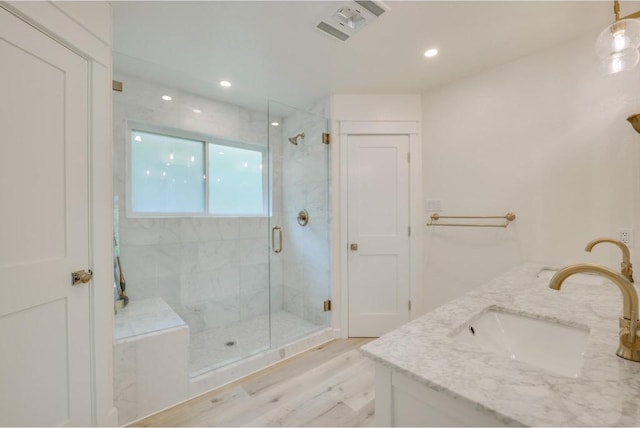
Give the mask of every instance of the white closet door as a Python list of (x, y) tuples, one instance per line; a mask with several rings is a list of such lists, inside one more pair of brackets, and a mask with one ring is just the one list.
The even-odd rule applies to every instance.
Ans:
[(409, 135), (348, 135), (348, 226), (349, 246), (348, 269), (349, 337), (377, 337), (409, 321), (409, 165), (408, 161)]
[(89, 269), (88, 148), (88, 64), (84, 59), (0, 7), (0, 92), (2, 96), (0, 103), (0, 198), (2, 205), (0, 212), (0, 380), (0, 426), (23, 426), (91, 425), (91, 384), (89, 284), (71, 286), (71, 272)]

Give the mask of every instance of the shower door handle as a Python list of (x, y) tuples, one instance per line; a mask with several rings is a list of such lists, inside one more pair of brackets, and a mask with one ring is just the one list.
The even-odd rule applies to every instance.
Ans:
[[(282, 252), (282, 245), (283, 235), (282, 228), (277, 226), (272, 228), (272, 247), (273, 251), (277, 254)], [(278, 247), (276, 248), (275, 240), (276, 230), (278, 233)]]

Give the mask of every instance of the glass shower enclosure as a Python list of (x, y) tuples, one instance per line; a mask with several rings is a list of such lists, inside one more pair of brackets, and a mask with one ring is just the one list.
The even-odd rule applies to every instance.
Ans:
[[(116, 60), (114, 79), (124, 82), (124, 92), (114, 94), (114, 239), (127, 285), (130, 307), (166, 308), (181, 317), (189, 326), (189, 375), (192, 379), (259, 353), (284, 346), (329, 326), (329, 317), (322, 304), (329, 298), (330, 271), (329, 212), (329, 146), (324, 143), (323, 134), (329, 131), (326, 117), (271, 101), (248, 103), (216, 100), (189, 89), (172, 86), (157, 73), (153, 79), (134, 72), (145, 67), (119, 67)], [(171, 93), (171, 102), (160, 98), (166, 93)], [(187, 79), (195, 85), (198, 79)]]
[(324, 302), (329, 299), (330, 265), (329, 228), (329, 150), (325, 136), (328, 132), (328, 123), (325, 118), (271, 101), (268, 108), (271, 198), (270, 209), (271, 253), (270, 258), (271, 312), (271, 345), (277, 347), (329, 324), (328, 312), (324, 311)]

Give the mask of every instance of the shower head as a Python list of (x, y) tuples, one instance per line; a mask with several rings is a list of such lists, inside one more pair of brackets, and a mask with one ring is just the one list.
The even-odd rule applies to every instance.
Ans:
[(289, 142), (293, 144), (294, 145), (298, 145), (298, 139), (301, 138), (305, 139), (305, 135), (304, 132), (303, 132), (291, 137), (288, 138)]

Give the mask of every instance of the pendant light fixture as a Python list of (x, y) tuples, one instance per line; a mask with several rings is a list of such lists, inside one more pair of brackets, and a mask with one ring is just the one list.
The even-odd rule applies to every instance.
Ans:
[(630, 115), (627, 119), (627, 121), (629, 121), (635, 130), (639, 133), (640, 133), (640, 114), (633, 114), (635, 115)]
[(640, 46), (640, 21), (636, 18), (640, 18), (640, 11), (627, 16), (620, 18), (620, 6), (618, 0), (614, 0), (614, 11), (615, 21), (602, 31), (596, 42), (595, 49), (597, 54), (601, 60), (601, 68), (604, 73), (610, 74), (633, 69), (640, 61), (640, 53), (637, 51)]

